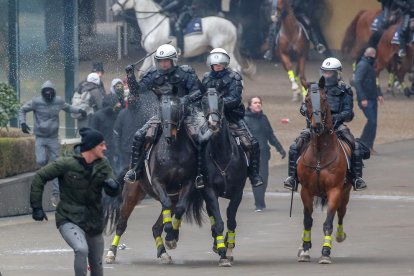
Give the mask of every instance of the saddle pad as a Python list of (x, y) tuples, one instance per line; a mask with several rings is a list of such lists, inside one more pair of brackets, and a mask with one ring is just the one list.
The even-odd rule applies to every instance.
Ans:
[(352, 152), (351, 147), (346, 141), (339, 139), (338, 140), (340, 145), (346, 157), (347, 163), (347, 167), (349, 171), (351, 167), (351, 154)]
[[(196, 18), (192, 19), (187, 25), (183, 32), (184, 35), (193, 35), (202, 34), (203, 32), (202, 19), (199, 17)], [(170, 28), (170, 37), (174, 37), (175, 36), (174, 29), (172, 28)]]
[(370, 29), (374, 32), (378, 30), (381, 22), (383, 22), (384, 14), (384, 12), (381, 12), (374, 20), (371, 25)]
[[(400, 44), (399, 37), (401, 29), (402, 28), (398, 27), (391, 41), (391, 44), (399, 45)], [(411, 33), (410, 31), (410, 38), (407, 44), (413, 43), (414, 41), (414, 33)]]

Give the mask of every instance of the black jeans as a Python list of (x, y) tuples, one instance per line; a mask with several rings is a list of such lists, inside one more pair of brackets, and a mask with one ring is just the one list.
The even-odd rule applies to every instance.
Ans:
[(376, 99), (374, 100), (368, 100), (368, 104), (365, 108), (361, 106), (360, 101), (358, 104), (367, 119), (367, 122), (364, 128), (360, 138), (370, 149), (372, 149), (376, 135), (377, 126), (377, 122), (378, 104)]

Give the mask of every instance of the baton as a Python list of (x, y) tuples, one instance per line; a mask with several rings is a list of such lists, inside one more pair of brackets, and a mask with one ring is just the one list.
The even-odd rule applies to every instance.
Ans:
[(290, 213), (289, 217), (291, 217), (292, 211), (293, 200), (293, 196), (294, 192), (292, 188), (291, 199), (290, 209)]

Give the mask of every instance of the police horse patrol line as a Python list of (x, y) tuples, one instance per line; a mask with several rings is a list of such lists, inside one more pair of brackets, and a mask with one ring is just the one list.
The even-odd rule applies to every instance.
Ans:
[[(237, 28), (228, 20), (220, 17), (212, 16), (201, 18), (203, 29), (202, 34), (192, 35), (186, 35), (184, 39), (185, 50), (183, 57), (193, 57), (204, 53), (216, 48), (221, 48), (225, 49), (230, 57), (230, 67), (237, 71), (250, 76), (254, 75), (256, 71), (256, 66), (249, 60), (245, 61), (247, 67), (242, 67), (235, 57), (237, 38)], [(138, 24), (142, 33), (142, 39), (141, 44), (147, 53), (154, 52), (158, 46), (168, 42), (170, 40), (169, 36), (170, 32), (170, 26), (168, 17), (160, 13), (160, 7), (152, 0), (117, 0), (111, 8), (115, 16), (119, 14), (124, 10), (129, 9), (135, 9)], [(139, 72), (146, 72), (153, 64), (152, 59), (145, 59)], [(172, 45), (176, 45), (176, 40), (174, 37)]]

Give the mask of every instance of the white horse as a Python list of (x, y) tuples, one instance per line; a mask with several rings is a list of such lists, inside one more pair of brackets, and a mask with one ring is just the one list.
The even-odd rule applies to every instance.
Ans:
[[(214, 48), (222, 48), (226, 50), (230, 57), (230, 67), (237, 71), (245, 74), (250, 77), (254, 75), (256, 71), (255, 65), (246, 59), (246, 68), (242, 68), (234, 54), (236, 50), (237, 34), (236, 27), (228, 20), (220, 17), (212, 16), (202, 18), (203, 34), (187, 35), (184, 38), (184, 53), (183, 57), (193, 57), (209, 51)], [(141, 42), (142, 46), (148, 54), (154, 52), (159, 46), (172, 40), (172, 45), (176, 45), (176, 39), (169, 39), (170, 29), (169, 18), (159, 12), (160, 8), (158, 4), (151, 0), (117, 0), (111, 8), (115, 16), (127, 9), (135, 9), (136, 13), (136, 17), (142, 34), (142, 38)], [(152, 58), (146, 58), (139, 72), (144, 72), (154, 65)]]

